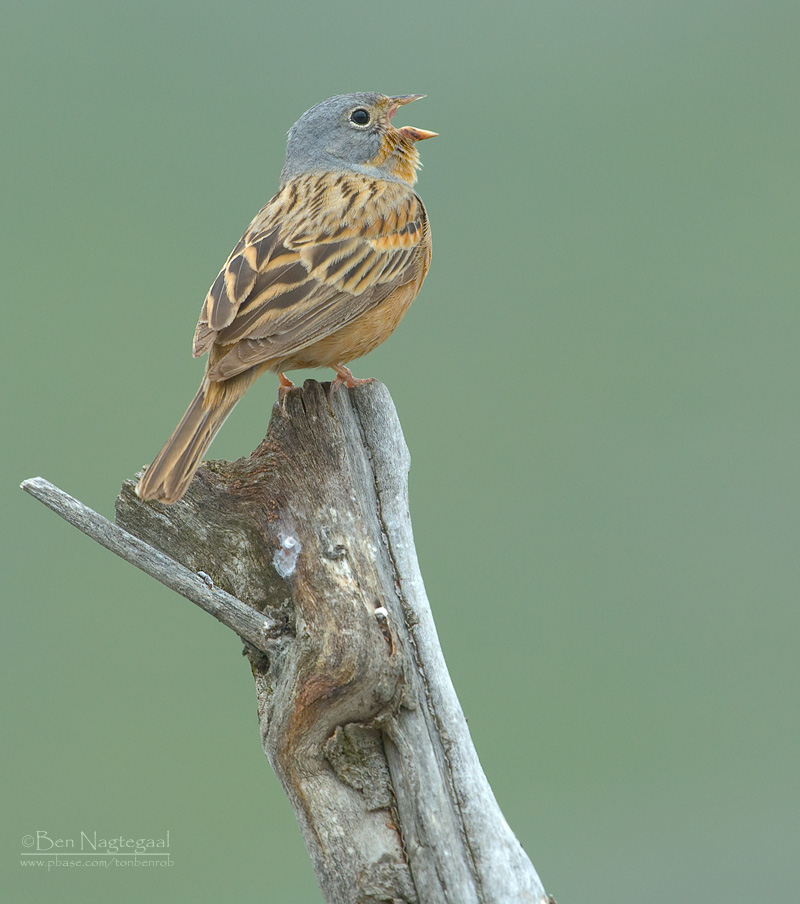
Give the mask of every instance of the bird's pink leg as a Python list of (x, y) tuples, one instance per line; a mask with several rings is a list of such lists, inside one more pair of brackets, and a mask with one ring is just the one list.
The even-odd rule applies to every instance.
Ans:
[(279, 378), (278, 401), (280, 407), (286, 414), (286, 399), (290, 390), (294, 388), (294, 384), (289, 380), (283, 372), (278, 373)]
[(345, 365), (338, 365), (333, 368), (336, 372), (337, 376), (332, 385), (332, 392), (344, 385), (348, 388), (352, 388), (359, 385), (374, 382), (375, 378), (369, 378), (361, 379), (355, 378), (351, 371)]
[(334, 381), (331, 382), (328, 394), (328, 402), (330, 411), (333, 416), (333, 395), (338, 388), (343, 385), (349, 388), (368, 383), (374, 382), (374, 378), (359, 379), (354, 377), (351, 371), (344, 365), (335, 365), (334, 369), (337, 375)]

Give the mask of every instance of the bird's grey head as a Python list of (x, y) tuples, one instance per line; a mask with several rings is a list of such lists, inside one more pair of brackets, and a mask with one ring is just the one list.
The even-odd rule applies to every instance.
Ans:
[(395, 128), (390, 120), (399, 107), (423, 96), (413, 95), (390, 97), (375, 93), (355, 93), (333, 97), (317, 104), (301, 116), (288, 133), (286, 161), (281, 176), (281, 184), (300, 174), (317, 171), (354, 171), (377, 178), (413, 183), (419, 160), (414, 144), (437, 133), (410, 127)]

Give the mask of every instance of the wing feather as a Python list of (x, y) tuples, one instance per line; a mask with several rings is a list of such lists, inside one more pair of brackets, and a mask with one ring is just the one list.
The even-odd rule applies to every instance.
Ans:
[(257, 215), (215, 280), (205, 300), (195, 334), (194, 355), (200, 355), (214, 348), (213, 364), (208, 373), (211, 379), (226, 379), (261, 362), (288, 356), (331, 334), (379, 303), (418, 272), (419, 255), (430, 256), (427, 218), (423, 204), (410, 186), (353, 175), (307, 174), (290, 181)]

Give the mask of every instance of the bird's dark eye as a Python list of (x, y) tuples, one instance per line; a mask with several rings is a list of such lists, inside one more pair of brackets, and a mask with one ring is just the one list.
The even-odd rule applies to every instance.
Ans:
[(370, 122), (370, 113), (365, 109), (359, 108), (350, 113), (350, 121), (359, 126), (364, 126)]

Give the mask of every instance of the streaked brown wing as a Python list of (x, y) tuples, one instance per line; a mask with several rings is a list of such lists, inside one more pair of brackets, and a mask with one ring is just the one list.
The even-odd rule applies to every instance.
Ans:
[(409, 186), (350, 175), (308, 174), (291, 181), (262, 209), (230, 256), (207, 295), (195, 335), (194, 352), (198, 356), (215, 345), (229, 347), (208, 372), (212, 379), (225, 379), (266, 360), (288, 356), (334, 332), (386, 298), (392, 291), (418, 275), (420, 255), (430, 257), (427, 218), (421, 201)]

